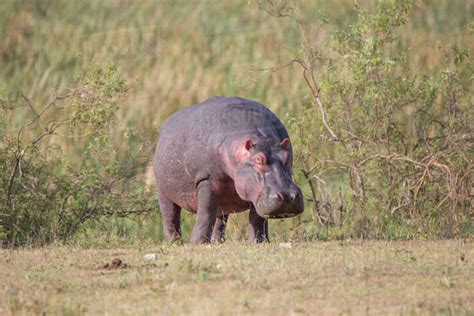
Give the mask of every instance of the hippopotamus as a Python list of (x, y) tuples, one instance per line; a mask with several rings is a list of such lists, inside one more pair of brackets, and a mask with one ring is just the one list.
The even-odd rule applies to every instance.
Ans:
[(292, 179), (292, 145), (287, 131), (278, 117), (265, 106), (255, 101), (237, 97), (213, 97), (203, 102), (190, 106), (171, 115), (162, 125), (153, 161), (153, 166), (156, 179), (159, 206), (162, 217), (164, 239), (170, 241), (181, 238), (180, 213), (183, 208), (197, 215), (191, 238), (192, 243), (204, 243), (223, 240), (225, 235), (225, 227), (229, 214), (249, 210), (249, 241), (258, 243), (268, 241), (268, 218), (283, 218), (295, 216), (303, 212), (304, 208), (302, 192)]

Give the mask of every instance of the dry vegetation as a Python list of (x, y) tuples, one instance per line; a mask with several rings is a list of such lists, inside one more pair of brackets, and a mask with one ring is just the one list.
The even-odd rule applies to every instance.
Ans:
[[(356, 242), (322, 242), (283, 244), (248, 245), (237, 242), (208, 246), (135, 246), (131, 248), (86, 249), (73, 247), (49, 247), (38, 249), (2, 250), (0, 254), (0, 314), (107, 314), (172, 315), (183, 314), (206, 315), (232, 315), (351, 314), (472, 315), (474, 311), (474, 240), (460, 241)], [(146, 253), (157, 253), (156, 260), (144, 259)], [(123, 263), (112, 265), (113, 259), (121, 259)]]

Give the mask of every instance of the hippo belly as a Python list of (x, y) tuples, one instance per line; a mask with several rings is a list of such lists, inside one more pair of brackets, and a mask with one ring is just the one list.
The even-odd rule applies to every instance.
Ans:
[[(249, 202), (242, 200), (238, 195), (235, 189), (233, 182), (217, 182), (213, 185), (218, 193), (218, 202), (217, 215), (227, 215), (233, 213), (242, 212), (250, 208)], [(169, 196), (182, 208), (196, 214), (198, 206), (197, 193), (195, 190), (189, 190), (186, 192), (176, 190), (171, 192), (164, 192)]]

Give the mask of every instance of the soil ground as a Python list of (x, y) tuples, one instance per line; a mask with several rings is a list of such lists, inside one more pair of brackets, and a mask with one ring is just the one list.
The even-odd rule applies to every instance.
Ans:
[(371, 241), (318, 242), (253, 245), (236, 242), (205, 246), (177, 245), (138, 246), (129, 248), (105, 248), (86, 249), (75, 247), (53, 247), (34, 249), (0, 250), (0, 314), (127, 314), (174, 315), (178, 314), (217, 315), (365, 314), (409, 314), (474, 315), (474, 240), (452, 240), (448, 241), (407, 241), (403, 242)]

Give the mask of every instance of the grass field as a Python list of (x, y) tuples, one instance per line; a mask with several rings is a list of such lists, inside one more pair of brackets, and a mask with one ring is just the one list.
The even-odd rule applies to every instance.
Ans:
[[(214, 315), (268, 314), (277, 315), (306, 314), (407, 314), (472, 315), (474, 311), (474, 240), (453, 240), (449, 241), (367, 242), (328, 242), (252, 245), (235, 242), (204, 246), (136, 246), (132, 248), (103, 248), (53, 247), (37, 249), (1, 250), (0, 259), (0, 314), (150, 314), (174, 315), (179, 314)], [(147, 253), (156, 253), (156, 261), (144, 258)], [(111, 264), (114, 259), (122, 259), (122, 264)]]

